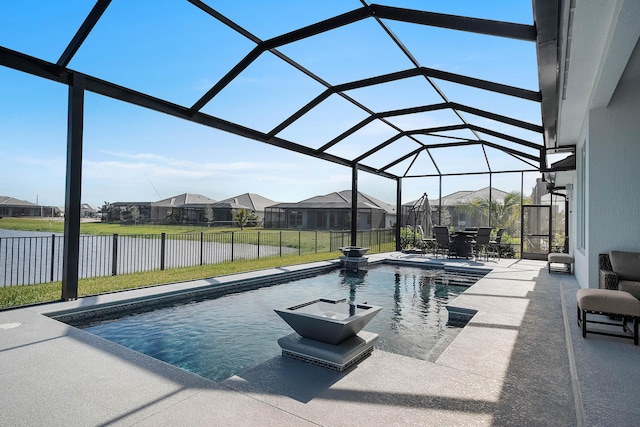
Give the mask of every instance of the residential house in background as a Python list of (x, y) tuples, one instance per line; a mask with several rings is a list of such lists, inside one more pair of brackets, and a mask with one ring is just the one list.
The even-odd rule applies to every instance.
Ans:
[(438, 199), (430, 199), (429, 202), (431, 206), (433, 223), (450, 226), (456, 228), (475, 227), (488, 225), (488, 218), (481, 218), (474, 215), (473, 210), (469, 208), (472, 203), (480, 201), (488, 201), (490, 198), (492, 202), (504, 203), (504, 198), (510, 193), (494, 188), (485, 187), (481, 189), (473, 191), (458, 191)]
[(209, 222), (207, 218), (207, 208), (212, 208), (216, 201), (200, 194), (184, 193), (179, 195), (151, 203), (151, 218), (152, 222), (164, 223), (204, 223)]
[[(401, 207), (402, 211), (401, 220), (401, 227), (409, 226), (415, 228), (423, 222), (421, 221), (427, 217), (423, 217), (425, 210), (425, 200), (429, 197), (425, 194), (420, 198), (404, 204)], [(438, 213), (437, 206), (433, 206), (429, 205), (429, 214), (432, 224), (438, 224)]]
[(138, 214), (138, 218), (137, 222), (146, 223), (152, 222), (151, 215), (151, 206), (152, 202), (115, 202), (111, 203), (105, 203), (101, 209), (102, 220), (108, 222), (119, 222), (125, 215), (124, 213), (133, 208), (137, 208)]
[(61, 212), (59, 208), (50, 206), (44, 206), (6, 196), (0, 196), (0, 217), (49, 217), (60, 216)]
[[(264, 228), (292, 228), (317, 230), (324, 229), (342, 230), (351, 228), (351, 204), (352, 190), (345, 190), (320, 196), (316, 196), (296, 203), (281, 203), (267, 207), (265, 213)], [(394, 226), (397, 218), (395, 206), (381, 201), (358, 191), (357, 204), (358, 214), (357, 229), (375, 229), (388, 228)]]
[[(488, 201), (491, 196), (491, 202), (504, 203), (504, 198), (508, 193), (495, 188), (491, 188), (491, 195), (489, 192), (489, 186), (481, 189), (472, 191), (458, 191), (438, 199), (429, 199), (430, 212), (432, 223), (436, 225), (440, 224), (460, 228), (484, 226), (488, 225), (488, 219), (485, 215), (483, 218), (473, 214), (473, 210), (468, 208), (471, 204), (483, 201)], [(402, 225), (414, 226), (418, 223), (424, 209), (424, 204), (422, 198), (402, 204)], [(442, 212), (440, 215), (440, 206), (442, 206)]]
[(133, 209), (137, 210), (137, 217), (135, 221), (141, 223), (168, 223), (199, 222), (207, 222), (205, 216), (205, 208), (212, 206), (216, 201), (200, 194), (185, 193), (154, 202), (115, 202), (110, 204), (110, 211), (109, 215), (103, 216), (105, 221), (120, 221), (125, 218), (129, 218)]
[(276, 204), (277, 202), (255, 193), (245, 193), (240, 195), (239, 195), (216, 202), (212, 207), (213, 211), (214, 222), (224, 221), (229, 222), (233, 222), (233, 211), (239, 209), (245, 209), (248, 215), (254, 214), (260, 219), (260, 223), (264, 221), (266, 207)]
[(246, 193), (219, 201), (210, 198), (200, 194), (185, 193), (154, 202), (115, 202), (110, 204), (111, 210), (111, 217), (104, 220), (109, 221), (120, 221), (124, 218), (130, 218), (131, 209), (137, 209), (137, 223), (180, 223), (226, 225), (232, 225), (234, 210), (245, 209), (249, 215), (253, 213), (263, 220), (265, 207), (277, 203), (256, 193)]
[(97, 209), (89, 205), (89, 204), (84, 203), (82, 204), (81, 205), (81, 217), (84, 218), (96, 218), (97, 216)]

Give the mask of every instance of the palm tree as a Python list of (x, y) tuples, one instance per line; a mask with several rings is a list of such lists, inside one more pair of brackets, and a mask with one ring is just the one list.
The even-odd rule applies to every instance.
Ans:
[[(510, 229), (513, 233), (517, 228), (520, 202), (521, 196), (519, 192), (508, 192), (502, 201), (492, 200), (485, 198), (481, 198), (470, 201), (468, 204), (461, 207), (463, 211), (471, 217), (474, 223), (481, 224), (490, 223), (492, 227)], [(488, 221), (490, 212), (491, 220)]]
[(490, 206), (489, 199), (480, 198), (478, 199), (472, 200), (467, 204), (461, 206), (461, 211), (468, 215), (472, 221), (473, 224), (477, 224), (479, 225), (488, 223), (488, 215)]
[(500, 202), (492, 202), (491, 209), (491, 224), (496, 227), (501, 228), (509, 228), (514, 225), (514, 221), (517, 219), (518, 213), (517, 208), (520, 204), (521, 197), (519, 192), (510, 192), (505, 197), (502, 203)]

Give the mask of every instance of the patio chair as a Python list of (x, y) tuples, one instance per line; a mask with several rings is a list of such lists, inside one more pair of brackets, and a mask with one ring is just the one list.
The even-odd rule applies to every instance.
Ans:
[(417, 225), (416, 228), (420, 238), (419, 246), (421, 249), (422, 254), (424, 254), (428, 251), (435, 254), (436, 248), (437, 247), (435, 238), (426, 235), (421, 225)]
[(640, 299), (640, 253), (635, 252), (615, 251), (608, 253), (601, 253), (598, 258), (599, 276), (599, 288), (603, 289), (620, 290), (628, 292), (638, 299)]
[(488, 247), (487, 245), (487, 250), (497, 256), (498, 259), (500, 259), (501, 255), (502, 244), (501, 241), (502, 236), (505, 230), (505, 228), (499, 228), (494, 239), (490, 240)]
[(416, 247), (420, 248), (422, 255), (428, 252), (435, 254), (436, 243), (436, 239), (426, 235), (421, 225), (417, 225), (415, 230), (418, 234), (419, 240), (414, 243)]
[(436, 242), (436, 258), (440, 253), (444, 254), (446, 250), (447, 257), (456, 256), (456, 249), (454, 243), (453, 243), (449, 234), (448, 227), (444, 226), (433, 226), (433, 232)]
[(491, 235), (492, 227), (479, 227), (475, 239), (471, 243), (474, 254), (477, 260), (482, 253), (486, 254), (485, 255), (485, 259), (488, 260), (488, 251), (487, 249), (490, 243), (490, 239)]

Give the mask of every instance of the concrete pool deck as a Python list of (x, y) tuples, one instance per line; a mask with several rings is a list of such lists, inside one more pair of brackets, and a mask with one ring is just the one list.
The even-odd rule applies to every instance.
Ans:
[(387, 258), (415, 262), (436, 261), (448, 265), (491, 268), (491, 272), (449, 305), (479, 311), (433, 363), (377, 350), (349, 371), (339, 373), (279, 356), (221, 383), (212, 382), (49, 318), (42, 314), (191, 288), (234, 279), (294, 270), (302, 267), (281, 268), (204, 281), (175, 284), (0, 312), (0, 425), (23, 426), (80, 426), (125, 425), (154, 426), (199, 425), (251, 426), (255, 425), (302, 426), (391, 425), (446, 426), (477, 425), (603, 426), (638, 425), (640, 418), (640, 348), (630, 340), (593, 335), (584, 340), (576, 323), (576, 280), (572, 275), (547, 273), (546, 262), (523, 260), (477, 262), (462, 260), (432, 260), (425, 256), (391, 253), (370, 256), (370, 260)]

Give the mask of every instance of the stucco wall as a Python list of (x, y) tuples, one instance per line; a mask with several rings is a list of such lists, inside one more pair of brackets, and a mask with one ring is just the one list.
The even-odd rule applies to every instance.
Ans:
[[(613, 249), (635, 251), (640, 252), (640, 77), (625, 72), (608, 106), (609, 107), (590, 110), (588, 123), (587, 188), (589, 196), (587, 200), (587, 238), (586, 255), (588, 260), (588, 282), (578, 276), (581, 286), (598, 287), (597, 257), (599, 253), (607, 252)], [(635, 56), (640, 55), (640, 49), (636, 48)]]
[[(581, 187), (583, 184), (579, 181), (577, 172), (574, 177), (572, 196), (569, 201), (570, 205), (569, 224), (570, 250), (573, 254), (575, 261), (574, 269), (576, 278), (582, 287), (588, 287), (588, 282), (589, 270), (588, 259), (586, 249), (582, 249), (580, 246), (578, 213), (579, 209), (579, 201), (582, 191)], [(584, 146), (587, 145), (588, 134), (586, 125), (576, 144), (576, 165), (577, 169), (582, 168), (581, 154)], [(587, 196), (588, 201), (588, 189), (584, 192)]]

